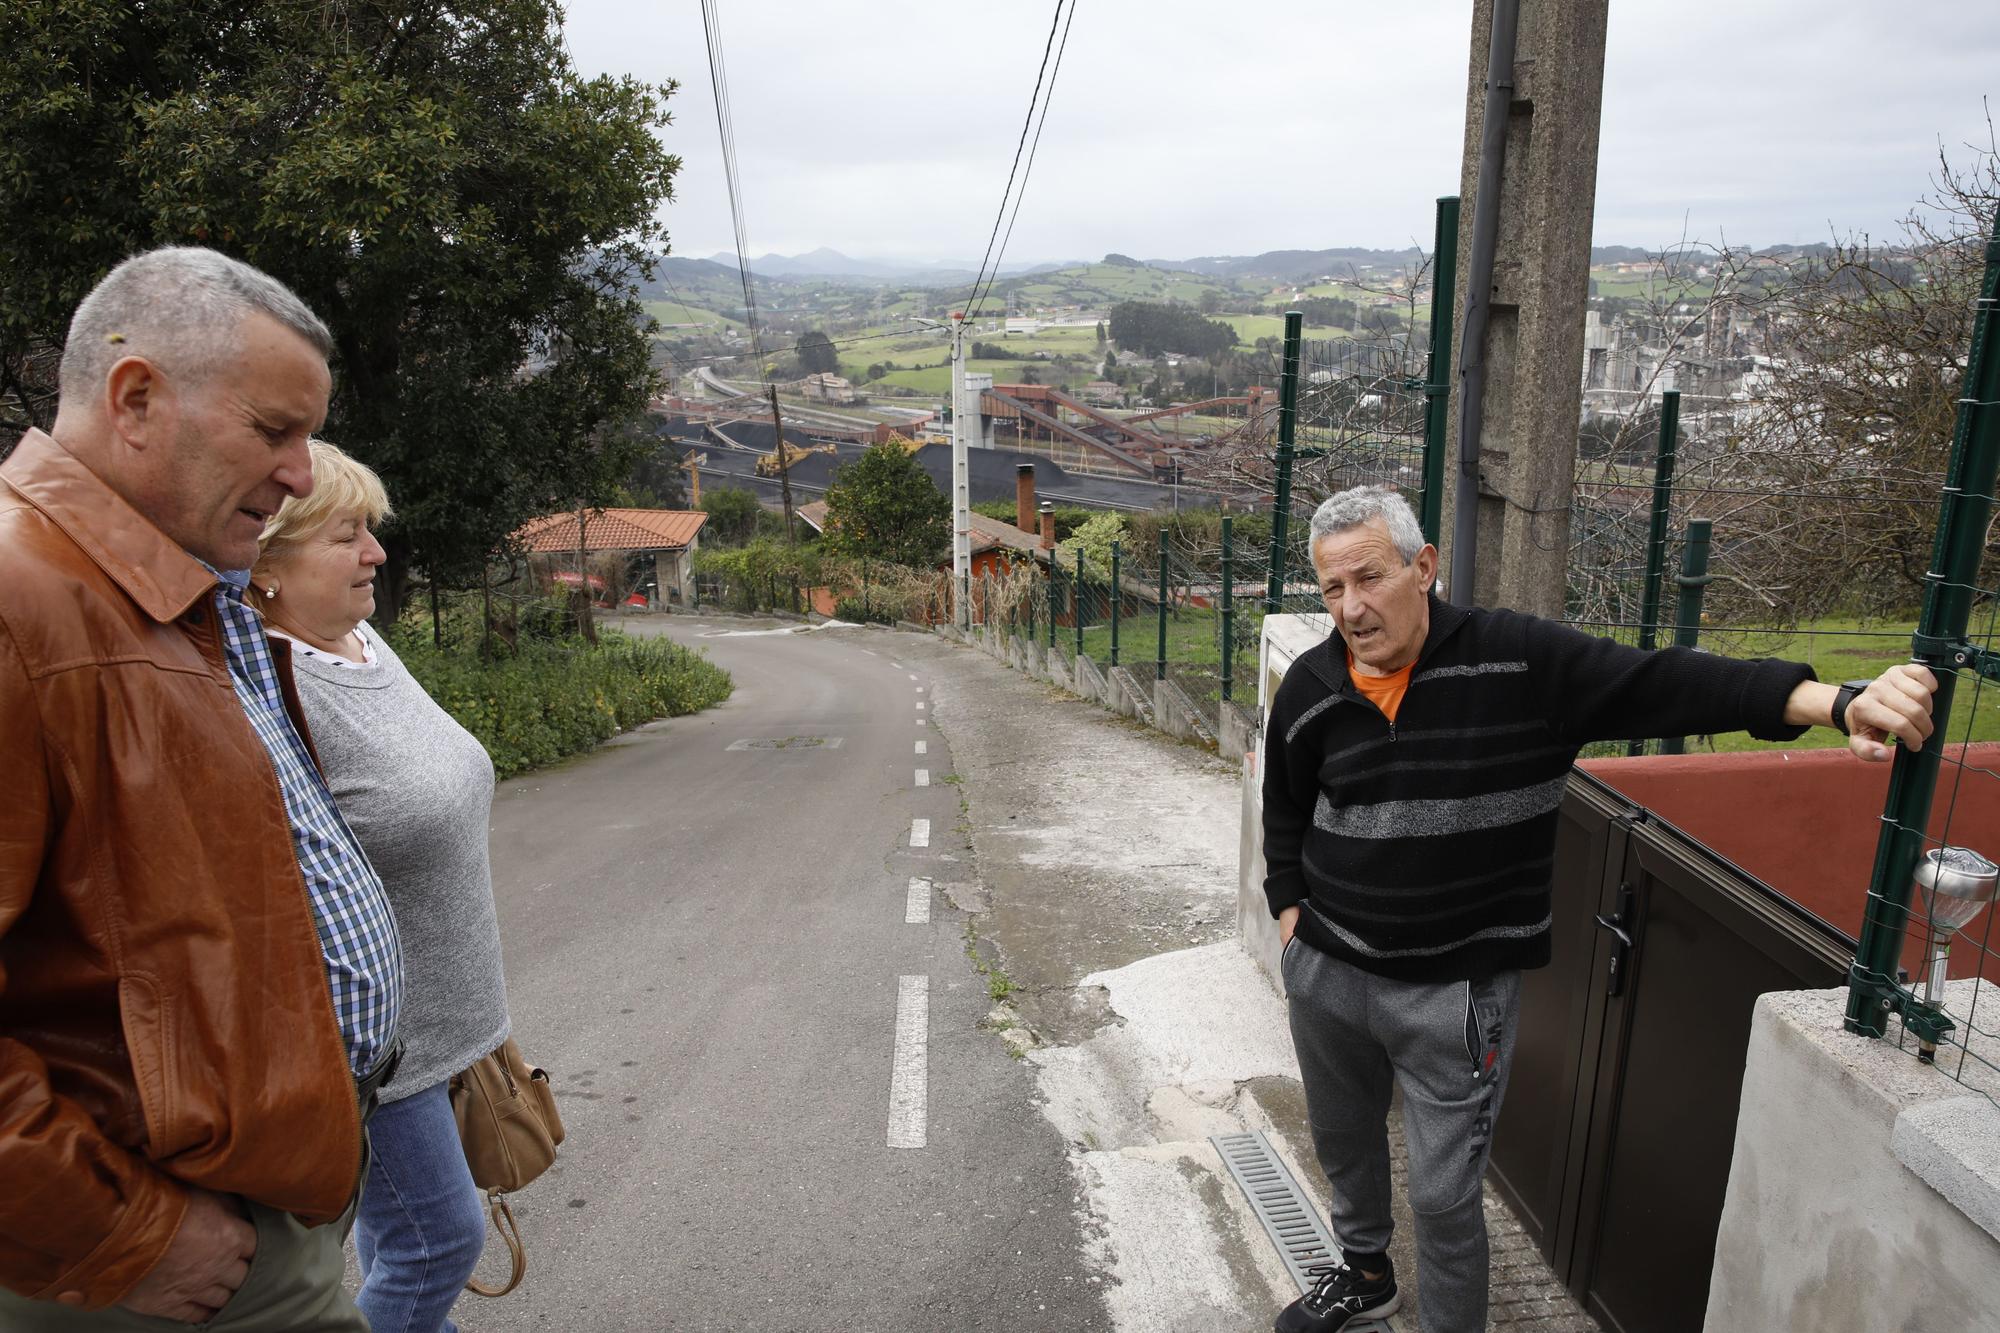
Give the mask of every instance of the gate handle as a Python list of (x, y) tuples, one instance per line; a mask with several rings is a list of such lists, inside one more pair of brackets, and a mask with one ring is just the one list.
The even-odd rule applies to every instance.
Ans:
[(1628, 949), (1635, 947), (1635, 942), (1630, 934), (1625, 928), (1622, 915), (1614, 917), (1603, 914), (1597, 914), (1594, 919), (1597, 926), (1614, 934), (1623, 948)]
[(1636, 905), (1634, 889), (1629, 882), (1623, 882), (1619, 890), (1619, 912), (1615, 915), (1596, 914), (1594, 919), (1597, 927), (1611, 932), (1618, 942), (1612, 949), (1606, 983), (1606, 995), (1616, 998), (1622, 992), (1629, 952), (1637, 946), (1628, 926)]

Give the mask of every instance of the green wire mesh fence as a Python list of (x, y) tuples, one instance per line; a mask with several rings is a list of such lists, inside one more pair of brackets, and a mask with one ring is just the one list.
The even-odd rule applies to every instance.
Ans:
[[(1989, 1096), (2000, 1090), (2000, 1027), (1982, 982), (2000, 979), (1981, 865), (2000, 856), (2000, 723), (1993, 646), (2000, 565), (1990, 526), (1992, 458), (1978, 462), (1982, 422), (2000, 387), (1975, 326), (1994, 322), (1991, 200), (1951, 231), (1890, 260), (1858, 250), (1755, 268), (1754, 283), (1718, 259), (1698, 291), (1681, 285), (1667, 301), (1598, 303), (1584, 424), (1568, 525), (1566, 619), (1581, 630), (1640, 645), (1692, 640), (1730, 656), (1778, 656), (1810, 663), (1824, 681), (1872, 678), (1897, 662), (1922, 661), (1946, 681), (1938, 696), (1939, 733), (1921, 755), (1900, 755), (1860, 925), (1859, 955), (1850, 982), (1850, 1027), (1888, 1036)], [(1742, 735), (1690, 739), (1691, 745), (1720, 750), (1763, 748)], [(1822, 728), (1795, 745), (1839, 746), (1842, 738)], [(1594, 748), (1603, 755), (1641, 752), (1622, 743)], [(1710, 560), (1698, 573), (1682, 574), (1690, 555)]]

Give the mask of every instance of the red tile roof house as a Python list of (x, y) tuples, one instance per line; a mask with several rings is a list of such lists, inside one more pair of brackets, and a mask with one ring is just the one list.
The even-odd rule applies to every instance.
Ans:
[[(970, 580), (977, 600), (982, 578), (988, 574), (998, 577), (1010, 571), (1016, 562), (1048, 561), (1049, 553), (1055, 546), (1052, 514), (1043, 518), (1040, 532), (974, 512), (969, 513)], [(1032, 465), (1022, 465), (1026, 471), (1017, 496), (1017, 516), (1033, 524), (1035, 512)], [(817, 501), (799, 508), (796, 515), (816, 531), (824, 532), (827, 514), (826, 501)], [(948, 557), (937, 568), (949, 575), (954, 563)], [(984, 607), (976, 603), (974, 609), (975, 619), (984, 619)], [(825, 590), (814, 590), (817, 611), (818, 594)], [(831, 614), (831, 600), (823, 614)]]
[[(582, 511), (582, 548), (588, 556), (612, 551), (627, 556), (634, 584), (642, 590), (649, 581), (654, 585), (649, 601), (656, 608), (669, 603), (684, 604), (690, 595), (691, 559), (709, 515), (703, 512), (618, 508)], [(514, 537), (529, 553), (574, 556), (579, 549), (578, 514), (571, 512), (537, 518), (519, 529)]]

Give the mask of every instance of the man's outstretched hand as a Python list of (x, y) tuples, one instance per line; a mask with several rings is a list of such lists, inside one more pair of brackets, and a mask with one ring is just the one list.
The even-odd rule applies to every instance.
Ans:
[(1927, 667), (1904, 663), (1888, 669), (1850, 702), (1845, 714), (1851, 750), (1865, 761), (1882, 762), (1893, 758), (1893, 742), (1899, 742), (1914, 752), (1921, 749), (1934, 730), (1932, 704), (1937, 680)]

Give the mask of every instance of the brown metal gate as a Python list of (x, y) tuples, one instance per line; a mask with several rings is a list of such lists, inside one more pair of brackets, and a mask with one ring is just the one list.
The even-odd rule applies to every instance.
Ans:
[(1613, 1333), (1684, 1333), (1702, 1326), (1716, 1233), (1726, 1187), (1754, 1000), (1767, 991), (1841, 985), (1854, 942), (1583, 772), (1576, 771), (1562, 810), (1555, 875), (1553, 964), (1525, 976), (1515, 1065), (1495, 1137), (1492, 1175), (1556, 1271), (1591, 1314)]

